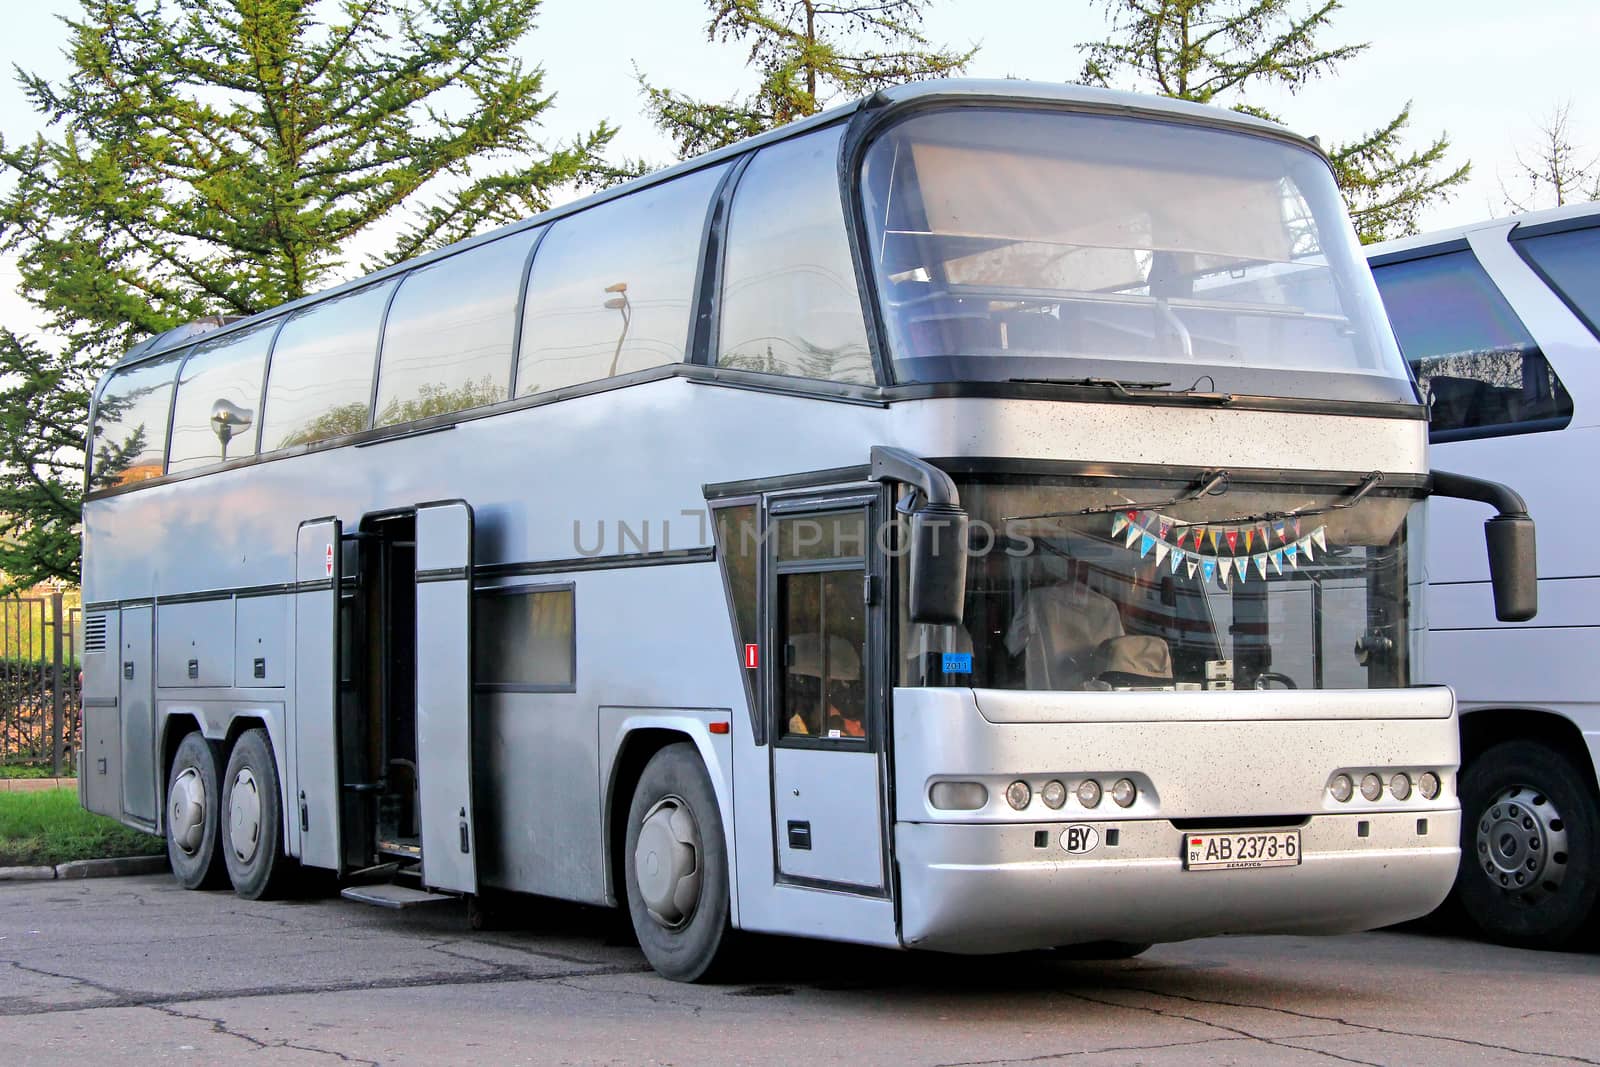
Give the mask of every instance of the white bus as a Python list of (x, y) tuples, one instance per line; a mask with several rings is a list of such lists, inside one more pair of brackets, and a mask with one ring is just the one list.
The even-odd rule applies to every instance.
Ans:
[[(1457, 723), (1449, 689), (1412, 683), (1421, 589), (1411, 572), (1414, 518), (1431, 490), (1424, 415), (1321, 151), (1279, 127), (1230, 112), (1138, 96), (1028, 83), (933, 82), (898, 88), (238, 323), (161, 335), (133, 350), (96, 389), (85, 519), (85, 805), (165, 836), (177, 879), (264, 896), (298, 865), (345, 876), (348, 896), (389, 904), (505, 891), (627, 907), (649, 962), (677, 980), (711, 974), (740, 930), (969, 954), (1097, 943), (1103, 953), (1223, 932), (1342, 933), (1422, 915), (1445, 898), (1458, 863)], [(1530, 614), (1532, 525), (1504, 500), (1491, 528), (1505, 615)], [(1490, 499), (1497, 488), (1458, 478), (1442, 487)]]
[(1490, 608), (1484, 560), (1475, 543), (1473, 515), (1449, 501), (1430, 515), (1427, 548), (1430, 638), (1422, 677), (1451, 684), (1462, 702), (1464, 858), (1456, 893), (1467, 915), (1488, 935), (1514, 944), (1569, 948), (1594, 926), (1600, 886), (1600, 794), (1595, 781), (1600, 752), (1600, 704), (1595, 663), (1600, 584), (1586, 530), (1592, 512), (1580, 486), (1589, 460), (1600, 457), (1592, 404), (1600, 400), (1600, 205), (1591, 203), (1490, 221), (1369, 247), (1368, 254), (1401, 348), (1431, 398), (1432, 442), (1442, 465), (1486, 477), (1512, 479), (1540, 518), (1540, 613), (1535, 623), (1500, 624)]

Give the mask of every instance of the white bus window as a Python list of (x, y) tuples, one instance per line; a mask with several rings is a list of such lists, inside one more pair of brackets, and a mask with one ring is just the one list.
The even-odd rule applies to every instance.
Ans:
[(517, 394), (527, 396), (684, 360), (688, 338), (700, 242), (711, 197), (727, 165), (700, 171), (596, 206), (556, 223), (538, 251), (528, 285), (517, 376)]
[(1417, 259), (1380, 263), (1372, 270), (1401, 348), (1430, 399), (1431, 434), (1435, 441), (1563, 428), (1572, 414), (1572, 399), (1526, 328), (1469, 250), (1461, 249)]
[(866, 615), (862, 595), (862, 569), (779, 574), (778, 581), (785, 641), (781, 696), (783, 733), (787, 736), (848, 740), (866, 737), (865, 678)]
[(474, 683), (490, 687), (544, 691), (570, 691), (575, 683), (575, 623), (573, 586), (554, 587), (479, 590), (474, 599)]
[(279, 322), (275, 320), (198, 345), (183, 366), (175, 402), (168, 471), (177, 473), (255, 454), (257, 419), (267, 352)]
[(382, 311), (395, 284), (392, 280), (322, 302), (294, 314), (282, 328), (272, 350), (262, 438), (263, 451), (313, 443), (366, 429)]
[(721, 300), (717, 365), (721, 367), (852, 383), (873, 384), (875, 378), (845, 226), (837, 170), (840, 129), (836, 128), (782, 142), (761, 150), (741, 177), (729, 217)]
[(162, 476), (172, 384), (182, 352), (178, 352), (113, 374), (98, 402), (94, 427), (91, 489), (112, 488)]
[(402, 283), (385, 323), (375, 425), (388, 426), (489, 404), (507, 399), (516, 326), (515, 312), (526, 256), (538, 233), (535, 229), (498, 239), (410, 273)]
[(1593, 333), (1600, 339), (1600, 225), (1553, 232), (1535, 232), (1527, 237), (1513, 232), (1513, 245)]

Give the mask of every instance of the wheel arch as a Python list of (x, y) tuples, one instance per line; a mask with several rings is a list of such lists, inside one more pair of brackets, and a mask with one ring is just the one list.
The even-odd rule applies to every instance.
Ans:
[(1463, 768), (1494, 745), (1511, 740), (1539, 741), (1557, 751), (1569, 754), (1592, 793), (1600, 797), (1600, 785), (1589, 746), (1579, 725), (1567, 716), (1541, 708), (1511, 707), (1475, 708), (1460, 715), (1461, 745), (1461, 760)]

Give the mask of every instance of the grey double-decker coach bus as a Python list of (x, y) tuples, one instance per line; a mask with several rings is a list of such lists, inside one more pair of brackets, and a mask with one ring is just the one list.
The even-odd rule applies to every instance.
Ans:
[(1498, 504), (1488, 532), (1504, 614), (1530, 614), (1531, 524), (1507, 490), (1428, 471), (1425, 417), (1320, 151), (1279, 127), (1234, 113), (1132, 95), (1022, 83), (929, 82), (880, 94), (247, 320), (165, 333), (128, 353), (96, 390), (85, 517), (84, 804), (165, 837), (177, 879), (264, 896), (298, 865), (347, 875), (347, 895), (384, 903), (504, 890), (628, 908), (648, 960), (674, 979), (706, 975), (739, 929), (970, 954), (1095, 943), (1105, 953), (1216, 932), (1350, 932), (1426, 913), (1449, 891), (1458, 859), (1457, 726), (1450, 690), (1412, 684), (1423, 617), (1416, 526), (1424, 497), (1441, 490)]

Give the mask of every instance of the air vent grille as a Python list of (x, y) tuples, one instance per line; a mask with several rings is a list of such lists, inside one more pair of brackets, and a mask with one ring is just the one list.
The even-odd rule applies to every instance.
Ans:
[(94, 614), (86, 617), (84, 624), (84, 654), (101, 653), (105, 652), (107, 644), (107, 616), (103, 614)]

